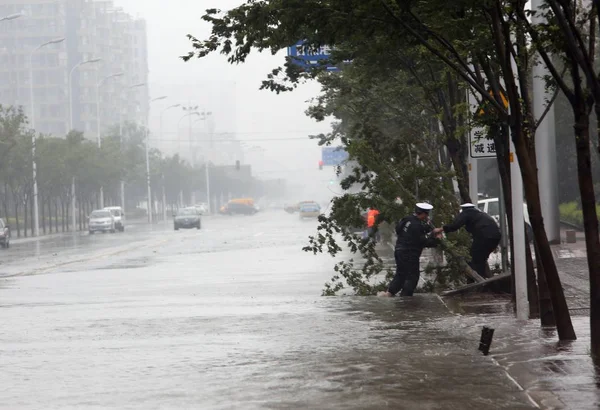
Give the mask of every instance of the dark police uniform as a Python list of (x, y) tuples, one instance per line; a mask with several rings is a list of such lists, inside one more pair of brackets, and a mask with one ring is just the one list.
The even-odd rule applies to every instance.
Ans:
[(411, 215), (402, 219), (396, 226), (397, 241), (395, 249), (396, 273), (388, 288), (388, 292), (395, 296), (402, 289), (400, 296), (412, 296), (420, 278), (420, 258), (423, 248), (428, 247), (434, 247), (438, 244), (438, 240), (430, 236), (432, 229), (426, 222), (422, 221), (415, 215)]
[(463, 225), (468, 233), (472, 234), (471, 258), (470, 267), (483, 277), (487, 277), (487, 261), (490, 255), (499, 245), (501, 238), (501, 232), (499, 227), (494, 218), (478, 209), (474, 205), (468, 204), (467, 206), (463, 205), (463, 210), (455, 219), (452, 223), (443, 227), (445, 233), (453, 232), (459, 230)]

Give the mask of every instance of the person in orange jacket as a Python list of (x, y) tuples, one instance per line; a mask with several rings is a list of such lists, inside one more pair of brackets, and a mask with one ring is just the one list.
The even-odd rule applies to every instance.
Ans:
[(367, 212), (367, 237), (374, 237), (375, 242), (378, 242), (380, 239), (380, 235), (378, 231), (376, 226), (377, 218), (380, 214), (380, 212), (374, 208), (370, 208)]

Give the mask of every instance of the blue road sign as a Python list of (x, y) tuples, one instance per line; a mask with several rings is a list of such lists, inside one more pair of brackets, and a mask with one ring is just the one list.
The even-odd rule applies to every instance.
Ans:
[[(300, 41), (292, 46), (288, 47), (288, 56), (293, 57), (294, 63), (306, 69), (320, 66), (323, 60), (328, 60), (331, 56), (331, 48), (328, 46), (321, 46), (317, 52), (309, 52), (303, 48), (304, 41)], [(326, 65), (326, 69), (329, 71), (339, 71), (339, 67), (332, 65)]]
[(324, 166), (337, 166), (342, 164), (348, 159), (349, 155), (347, 151), (345, 151), (343, 147), (322, 147), (322, 160)]

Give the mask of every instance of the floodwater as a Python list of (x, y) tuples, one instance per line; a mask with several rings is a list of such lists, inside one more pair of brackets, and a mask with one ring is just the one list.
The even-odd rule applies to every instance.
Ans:
[[(505, 356), (483, 356), (477, 351), (480, 325), (489, 319), (482, 316), (456, 316), (434, 295), (420, 295), (406, 299), (320, 297), (323, 284), (330, 279), (335, 260), (328, 255), (316, 256), (301, 251), (308, 235), (315, 233), (316, 221), (302, 221), (281, 211), (266, 211), (255, 216), (205, 217), (202, 230), (173, 231), (171, 225), (133, 226), (123, 234), (72, 235), (14, 244), (12, 248), (1, 252), (0, 281), (0, 408), (13, 409), (115, 408), (130, 409), (518, 409), (536, 408), (531, 393), (507, 374)], [(510, 357), (510, 341), (522, 336), (508, 334), (515, 328), (508, 319), (494, 316), (494, 326), (506, 326), (507, 331), (497, 331), (496, 346)]]

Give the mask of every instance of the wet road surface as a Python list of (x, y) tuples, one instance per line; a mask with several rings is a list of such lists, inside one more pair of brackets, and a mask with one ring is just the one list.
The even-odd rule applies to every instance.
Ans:
[(299, 221), (297, 216), (275, 211), (249, 217), (205, 217), (202, 230), (173, 231), (171, 226), (139, 227), (120, 234), (70, 236), (17, 244), (3, 253), (0, 268), (0, 408), (13, 409), (37, 408), (234, 409), (497, 409), (534, 408), (528, 398), (491, 359), (477, 352), (478, 334), (469, 334), (436, 296), (418, 295), (410, 300), (319, 296), (335, 261), (330, 257), (302, 253), (308, 235), (315, 233), (316, 221)]

